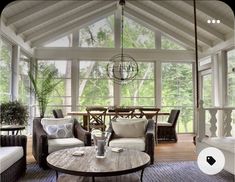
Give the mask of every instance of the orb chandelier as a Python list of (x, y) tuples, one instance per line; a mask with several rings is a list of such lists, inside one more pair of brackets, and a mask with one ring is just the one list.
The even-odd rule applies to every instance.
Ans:
[(109, 61), (109, 62), (107, 65), (107, 74), (109, 78), (114, 80), (115, 83), (122, 84), (126, 84), (133, 80), (137, 75), (139, 70), (138, 67), (138, 65), (134, 58), (126, 54), (124, 54), (123, 47), (123, 32), (124, 22), (123, 24), (124, 16), (124, 10), (125, 0), (120, 0), (119, 3), (122, 9), (121, 20), (121, 53), (113, 56)]

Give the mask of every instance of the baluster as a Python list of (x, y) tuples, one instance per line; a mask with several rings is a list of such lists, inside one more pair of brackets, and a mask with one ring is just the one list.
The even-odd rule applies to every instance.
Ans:
[(211, 137), (216, 137), (217, 135), (216, 136), (217, 125), (216, 127), (217, 120), (216, 116), (217, 110), (215, 109), (210, 109), (209, 112), (211, 117), (210, 121), (209, 121), (211, 125), (210, 129), (211, 135)]
[(225, 117), (224, 115), (223, 126), (223, 135), (224, 137), (231, 136), (233, 135), (231, 135), (232, 125), (231, 127), (232, 119), (231, 117), (232, 109), (225, 109), (224, 111)]
[(203, 102), (201, 99), (199, 103), (199, 108), (197, 109), (198, 113), (197, 115), (198, 119), (198, 141), (199, 139), (200, 143), (205, 136), (205, 109), (203, 107)]

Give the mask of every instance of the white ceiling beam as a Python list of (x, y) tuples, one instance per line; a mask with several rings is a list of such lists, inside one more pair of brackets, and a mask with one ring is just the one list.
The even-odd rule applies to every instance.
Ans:
[[(198, 10), (206, 14), (212, 18), (213, 19), (220, 20), (220, 23), (233, 30), (234, 30), (234, 22), (229, 20), (229, 19), (220, 14), (218, 14), (218, 12), (212, 10), (207, 6), (203, 5), (203, 1), (199, 1), (196, 5), (197, 10)], [(193, 6), (193, 2), (191, 1), (182, 1), (185, 3), (191, 6), (192, 8)]]
[(81, 28), (81, 26), (84, 26), (88, 24), (93, 23), (102, 19), (109, 15), (116, 9), (116, 5), (115, 5), (112, 3), (110, 7), (106, 9), (102, 10), (88, 16), (87, 17), (80, 20), (78, 20), (68, 25), (67, 25), (60, 29), (56, 31), (50, 33), (36, 40), (31, 43), (31, 47), (39, 47), (60, 37), (68, 34), (76, 29)]
[(38, 38), (43, 36), (48, 33), (53, 31), (56, 29), (58, 29), (66, 24), (68, 24), (77, 20), (80, 19), (84, 18), (87, 14), (87, 12), (92, 13), (94, 13), (99, 10), (106, 8), (109, 5), (105, 2), (99, 2), (93, 5), (88, 7), (89, 8), (82, 9), (82, 10), (71, 15), (61, 20), (54, 23), (48, 25), (37, 30), (37, 31), (30, 34), (26, 36), (24, 40), (27, 42), (28, 41), (32, 41), (38, 39)]
[[(79, 59), (84, 60), (82, 59), (101, 60), (107, 60), (113, 56), (114, 55), (120, 52), (120, 48), (82, 48), (78, 47), (70, 48), (61, 48), (49, 47), (43, 48), (45, 47), (41, 47), (39, 48), (35, 48), (35, 53), (34, 55), (36, 59), (40, 59), (45, 60), (53, 59), (60, 60)], [(194, 62), (195, 58), (195, 53), (194, 51), (184, 50), (167, 50), (145, 49), (138, 49), (138, 51), (136, 51), (136, 49), (129, 48), (131, 49), (124, 49), (125, 53), (133, 57), (137, 60), (146, 61), (150, 61), (154, 60), (159, 61), (169, 61), (169, 60), (173, 61), (190, 62)]]
[(3, 16), (1, 16), (0, 27), (1, 27), (0, 30), (0, 34), (7, 38), (8, 39), (15, 44), (20, 45), (23, 50), (27, 53), (32, 56), (33, 54), (33, 49), (28, 45), (30, 44), (25, 43), (21, 37), (16, 35), (14, 31), (9, 27), (5, 25), (4, 21), (2, 21)]
[(46, 1), (42, 3), (41, 3), (38, 5), (36, 5), (25, 10), (8, 18), (6, 24), (8, 26), (15, 23), (23, 20), (28, 17), (29, 17), (46, 9), (54, 5), (60, 1)]
[(34, 21), (18, 28), (16, 32), (16, 34), (21, 34), (33, 29), (34, 29), (40, 25), (46, 23), (64, 15), (65, 14), (73, 10), (80, 8), (84, 5), (91, 3), (93, 2), (89, 1), (78, 1), (76, 2), (75, 2), (58, 10), (53, 11)]
[[(169, 4), (168, 2), (158, 1), (150, 1), (153, 3), (169, 11), (189, 22), (192, 24), (194, 24), (194, 20), (193, 13), (192, 14), (188, 14), (180, 10), (176, 9)], [(197, 21), (197, 27), (216, 37), (219, 39), (224, 41), (225, 40), (225, 36), (221, 33), (212, 28), (209, 27), (208, 24), (204, 23), (200, 21)]]
[[(193, 42), (182, 36), (174, 31), (173, 31), (151, 19), (146, 17), (147, 16), (141, 15), (137, 12), (128, 7), (125, 7), (125, 11), (130, 15), (131, 15), (131, 18), (135, 20), (136, 18), (140, 20), (143, 25), (147, 24), (153, 27), (153, 29), (156, 29), (170, 36), (171, 38), (176, 39), (181, 42), (187, 47), (194, 49), (195, 49), (195, 47), (194, 42)], [(199, 45), (199, 49), (201, 50), (201, 48)]]
[[(138, 9), (144, 13), (147, 13), (163, 21), (173, 27), (174, 27), (188, 35), (192, 37), (194, 37), (194, 31), (193, 29), (191, 30), (186, 27), (182, 24), (179, 23), (181, 22), (175, 22), (175, 20), (166, 17), (166, 16), (159, 12), (155, 9), (150, 8), (146, 6), (141, 3), (134, 1), (129, 1), (129, 4), (133, 5), (133, 6), (138, 8)], [(212, 41), (211, 41), (205, 37), (204, 36), (198, 35), (198, 40), (205, 44), (207, 46), (212, 47)]]

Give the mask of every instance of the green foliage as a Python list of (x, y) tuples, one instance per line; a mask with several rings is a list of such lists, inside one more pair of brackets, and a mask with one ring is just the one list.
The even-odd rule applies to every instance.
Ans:
[(57, 84), (58, 86), (62, 80), (55, 80), (56, 76), (57, 78), (58, 70), (51, 66), (45, 65), (43, 64), (38, 67), (37, 65), (34, 65), (34, 70), (36, 71), (36, 75), (34, 75), (34, 73), (32, 70), (28, 72), (29, 77), (32, 84), (32, 87), (38, 102), (39, 106), (40, 117), (42, 117), (43, 118), (46, 111), (47, 106), (49, 102), (49, 98), (51, 94), (56, 88)]
[(2, 103), (0, 107), (1, 115), (1, 124), (14, 125), (26, 125), (28, 117), (28, 111), (26, 106), (25, 106), (21, 103), (17, 101), (9, 101), (11, 102), (6, 102)]

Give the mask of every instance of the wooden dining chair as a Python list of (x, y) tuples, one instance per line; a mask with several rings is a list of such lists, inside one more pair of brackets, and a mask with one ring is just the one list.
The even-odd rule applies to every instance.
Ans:
[(107, 109), (103, 107), (87, 107), (86, 109), (88, 116), (88, 126), (87, 128), (90, 132), (93, 129), (101, 129), (101, 131), (105, 131), (106, 126), (105, 125), (105, 120)]
[(114, 115), (113, 119), (118, 118), (133, 118), (134, 116), (134, 114), (135, 108), (131, 107), (124, 107), (126, 108), (120, 107), (115, 107), (114, 109), (115, 113), (115, 117)]

